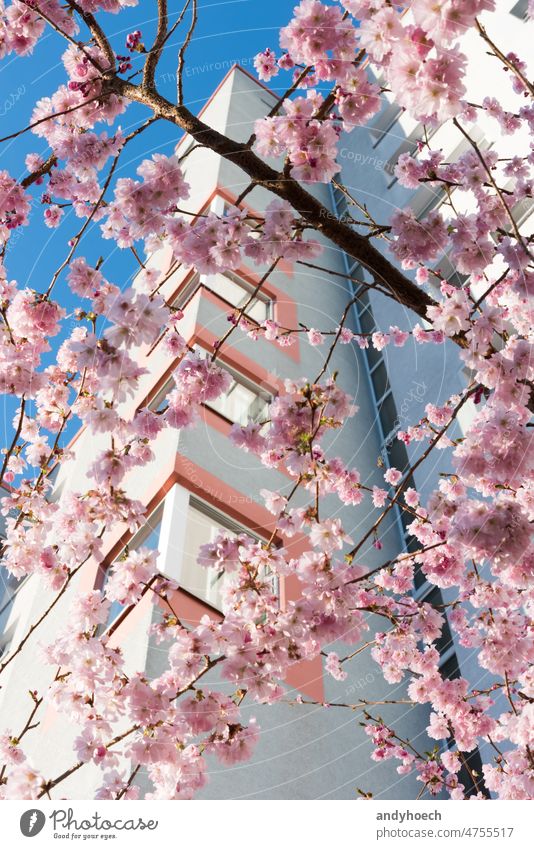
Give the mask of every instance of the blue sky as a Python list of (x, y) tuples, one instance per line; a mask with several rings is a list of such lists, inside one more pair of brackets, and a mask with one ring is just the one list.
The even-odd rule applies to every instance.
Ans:
[[(225, 74), (230, 63), (237, 61), (254, 74), (252, 62), (255, 54), (268, 46), (278, 50), (278, 30), (291, 18), (295, 3), (291, 0), (272, 0), (265, 4), (259, 0), (199, 0), (199, 19), (195, 34), (188, 49), (184, 85), (185, 103), (194, 112), (198, 112)], [(0, 62), (0, 138), (15, 132), (28, 124), (36, 101), (53, 93), (67, 78), (60, 58), (67, 43), (48, 28), (31, 56), (23, 58), (8, 57)], [(51, 230), (44, 226), (40, 197), (45, 186), (34, 187), (30, 190), (34, 201), (31, 211), (30, 225), (19, 229), (13, 234), (6, 261), (9, 279), (16, 279), (19, 285), (45, 291), (53, 274), (66, 255), (68, 241), (84, 223), (67, 208), (59, 228)], [(93, 263), (102, 255), (105, 259), (102, 271), (110, 281), (122, 287), (127, 286), (137, 266), (130, 251), (118, 249), (114, 242), (101, 240), (97, 223), (85, 235), (77, 253)], [(141, 0), (138, 6), (116, 15), (102, 14), (99, 18), (117, 53), (126, 53), (125, 39), (128, 32), (139, 29), (146, 44), (151, 45), (157, 21), (155, 0)], [(182, 133), (175, 127), (159, 122), (127, 147), (115, 176), (131, 176), (141, 160), (155, 151), (170, 153)], [(21, 179), (26, 173), (24, 158), (30, 151), (46, 155), (47, 149), (43, 140), (29, 132), (19, 137), (0, 144), (0, 169), (7, 169), (14, 178)], [(175, 98), (175, 77), (177, 57), (185, 30), (182, 24), (167, 46), (156, 79), (160, 91), (171, 100)], [(126, 134), (149, 116), (142, 107), (132, 106), (118, 121)], [(1, 443), (11, 438), (11, 421), (16, 404), (4, 396)], [(69, 308), (73, 303), (63, 275), (56, 286), (56, 298)], [(171, 22), (175, 20), (183, 3), (169, 0)], [(280, 76), (281, 91), (287, 87), (289, 74)], [(134, 70), (144, 57), (133, 54)], [(66, 331), (73, 326), (66, 322)], [(271, 86), (276, 89), (276, 78)]]

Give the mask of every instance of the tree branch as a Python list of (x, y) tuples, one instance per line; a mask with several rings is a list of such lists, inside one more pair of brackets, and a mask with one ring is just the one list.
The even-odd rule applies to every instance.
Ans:
[(166, 40), (168, 23), (168, 11), (167, 0), (157, 0), (158, 10), (158, 26), (156, 36), (153, 44), (149, 51), (145, 64), (142, 85), (146, 88), (152, 88), (154, 85), (154, 78), (157, 65), (161, 56), (161, 53)]
[(105, 70), (115, 70), (116, 67), (115, 54), (103, 30), (93, 14), (85, 11), (80, 7), (78, 3), (73, 0), (68, 0), (68, 5), (79, 14), (82, 19), (91, 32), (97, 45), (98, 45), (107, 59), (110, 67)]
[(426, 318), (428, 307), (435, 304), (434, 300), (410, 280), (363, 237), (348, 225), (333, 217), (331, 211), (302, 187), (297, 181), (278, 172), (261, 159), (241, 142), (237, 142), (205, 124), (201, 119), (195, 116), (183, 105), (175, 105), (154, 90), (148, 91), (116, 77), (110, 82), (110, 87), (122, 96), (148, 107), (158, 116), (178, 126), (201, 144), (233, 163), (258, 184), (292, 205), (310, 227), (325, 236), (347, 254), (362, 264), (368, 271), (391, 291), (400, 303), (411, 309), (421, 317)]
[[(189, 29), (179, 52), (177, 70), (177, 93), (179, 105), (183, 103), (183, 72), (185, 53), (190, 42), (198, 20), (197, 0), (193, 0), (193, 10), (191, 23)], [(189, 0), (183, 11), (184, 14), (189, 4)]]

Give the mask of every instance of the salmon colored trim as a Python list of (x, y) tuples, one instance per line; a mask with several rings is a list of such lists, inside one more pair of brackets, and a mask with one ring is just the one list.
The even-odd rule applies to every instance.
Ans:
[[(172, 463), (167, 465), (152, 482), (143, 500), (147, 505), (146, 515), (150, 514), (162, 501), (169, 490), (176, 483), (267, 540), (275, 528), (275, 519), (265, 508), (207, 471), (183, 455), (177, 452)], [(287, 675), (287, 683), (319, 701), (324, 701), (324, 687), (322, 675), (322, 662), (320, 657), (312, 661), (302, 661), (293, 665)], [(89, 562), (82, 578), (84, 588), (93, 589), (102, 579), (102, 574), (132, 536), (124, 526), (115, 529), (105, 537), (106, 553), (99, 564), (94, 558)], [(179, 589), (175, 601), (185, 620), (194, 624), (204, 615), (214, 615), (214, 607)], [(288, 601), (300, 597), (298, 578), (280, 579), (280, 602), (283, 609)], [(296, 556), (308, 547), (305, 535), (297, 534), (293, 538), (280, 540), (292, 557)], [(125, 632), (122, 622), (115, 633), (123, 636)]]
[(149, 615), (154, 603), (152, 591), (147, 591), (131, 609), (108, 639), (108, 643), (111, 648), (120, 647), (122, 641), (131, 634), (141, 632), (144, 616)]
[[(283, 389), (283, 382), (256, 362), (248, 357), (235, 347), (226, 346), (219, 358), (221, 362), (226, 364), (242, 374), (246, 378), (261, 388), (266, 388), (272, 396), (278, 393)], [(195, 329), (194, 342), (199, 344), (208, 351), (213, 350), (213, 344), (217, 341), (217, 337), (207, 329), (198, 325)]]
[[(220, 362), (229, 366), (259, 387), (267, 390), (270, 394), (275, 395), (283, 389), (283, 381), (273, 375), (257, 363), (246, 356), (236, 348), (227, 346), (219, 357)], [(168, 380), (177, 365), (179, 358), (171, 358), (169, 365), (151, 388), (140, 401), (137, 406), (136, 411), (146, 406), (151, 402)], [(187, 341), (187, 345), (191, 348), (199, 344), (205, 351), (210, 351), (217, 337), (201, 325), (196, 325), (192, 334)]]
[[(281, 299), (271, 295), (265, 290), (265, 294), (269, 297), (274, 307), (274, 318), (282, 327), (295, 327), (297, 323), (297, 310), (294, 301)], [(227, 313), (236, 309), (232, 304), (219, 295), (206, 284), (199, 280), (198, 285), (185, 304), (180, 307), (184, 313), (193, 301), (197, 293), (201, 291), (203, 297)], [(270, 345), (274, 346), (276, 350), (296, 362), (300, 362), (300, 340), (298, 335), (293, 344), (287, 347), (280, 347), (275, 340), (264, 340)], [(186, 277), (166, 303), (172, 304), (178, 297), (181, 291), (185, 290), (197, 273), (193, 272)], [(148, 358), (164, 339), (167, 331), (165, 329), (147, 351), (144, 357)], [(239, 269), (235, 271), (236, 276), (242, 277), (254, 287), (258, 284), (250, 280), (248, 274)], [(259, 326), (257, 322), (245, 315), (252, 325)]]

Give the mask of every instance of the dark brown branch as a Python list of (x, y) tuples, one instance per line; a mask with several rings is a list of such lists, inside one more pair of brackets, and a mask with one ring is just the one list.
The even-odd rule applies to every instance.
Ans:
[(167, 0), (158, 0), (158, 24), (156, 36), (153, 44), (149, 51), (145, 64), (142, 83), (143, 87), (151, 88), (154, 84), (154, 79), (155, 73), (167, 35), (168, 19), (168, 13)]
[(36, 170), (21, 180), (20, 185), (25, 189), (41, 178), (46, 174), (49, 174), (52, 169), (57, 163), (57, 158), (55, 154), (51, 154), (45, 162)]
[(488, 35), (486, 30), (476, 18), (475, 23), (479, 33), (490, 47), (496, 57), (510, 70), (515, 74), (529, 92), (531, 96), (534, 96), (534, 86), (517, 66), (499, 49)]
[(120, 95), (151, 108), (156, 115), (178, 126), (200, 143), (239, 167), (255, 182), (291, 204), (309, 226), (326, 237), (351, 257), (359, 262), (394, 293), (399, 302), (411, 309), (421, 317), (426, 318), (427, 308), (435, 303), (433, 299), (410, 280), (363, 237), (349, 226), (333, 217), (331, 211), (310, 194), (295, 180), (279, 173), (242, 144), (231, 139), (207, 125), (182, 105), (175, 105), (155, 91), (147, 91), (115, 77), (110, 85)]
[[(183, 104), (183, 73), (185, 54), (192, 38), (192, 36), (198, 20), (198, 13), (197, 0), (193, 0), (193, 8), (191, 24), (179, 52), (177, 70), (177, 87), (178, 103)], [(184, 13), (189, 3), (189, 1), (184, 9)]]
[(86, 12), (73, 0), (68, 0), (69, 6), (78, 13), (86, 25), (90, 30), (96, 43), (105, 56), (109, 63), (109, 70), (115, 70), (116, 65), (115, 60), (115, 54), (103, 30), (92, 13)]

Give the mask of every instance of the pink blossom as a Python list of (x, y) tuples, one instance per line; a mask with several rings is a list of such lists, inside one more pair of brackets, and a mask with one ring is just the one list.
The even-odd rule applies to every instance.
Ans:
[(337, 549), (341, 549), (345, 543), (351, 543), (352, 540), (343, 530), (340, 519), (329, 520), (319, 523), (315, 523), (310, 532), (310, 542), (316, 547), (326, 552), (331, 552)]
[(239, 724), (235, 725), (228, 725), (226, 730), (215, 742), (212, 749), (223, 764), (229, 765), (241, 762), (248, 759), (251, 755), (256, 744), (259, 738), (259, 729), (253, 716), (248, 722), (248, 726), (244, 727)]
[(5, 731), (0, 737), (0, 757), (2, 761), (8, 764), (22, 764), (25, 760), (25, 756), (17, 742), (16, 737), (13, 736), (10, 731)]
[(268, 48), (264, 51), (256, 55), (254, 59), (254, 66), (258, 75), (261, 80), (268, 81), (278, 73), (279, 69), (277, 65), (276, 56), (273, 51)]
[(307, 334), (310, 345), (315, 346), (322, 345), (324, 341), (324, 337), (322, 333), (315, 329), (311, 329)]
[(402, 474), (397, 468), (391, 467), (384, 473), (384, 477), (385, 481), (393, 486), (396, 486), (402, 478)]
[(387, 499), (387, 491), (376, 486), (374, 486), (372, 496), (374, 506), (378, 508), (383, 507)]
[(143, 547), (129, 553), (123, 558), (113, 564), (110, 576), (105, 586), (105, 597), (111, 601), (118, 601), (123, 605), (136, 603), (144, 589), (144, 585), (157, 573), (157, 553)]
[(45, 225), (50, 228), (55, 228), (59, 226), (63, 214), (63, 210), (58, 206), (54, 204), (46, 208), (44, 215)]
[(341, 667), (339, 657), (335, 652), (330, 652), (327, 656), (325, 664), (325, 668), (334, 679), (341, 681), (346, 680), (348, 673)]

